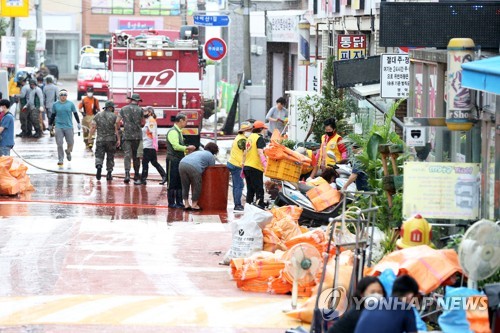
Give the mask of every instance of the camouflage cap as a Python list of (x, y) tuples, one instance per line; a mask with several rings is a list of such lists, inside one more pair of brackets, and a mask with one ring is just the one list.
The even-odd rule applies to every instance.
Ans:
[(142, 102), (142, 99), (141, 99), (139, 94), (135, 93), (130, 96), (132, 97), (129, 97), (129, 99)]
[(112, 100), (108, 101), (106, 101), (104, 106), (103, 109), (105, 109), (109, 107), (113, 107), (114, 108), (116, 106)]

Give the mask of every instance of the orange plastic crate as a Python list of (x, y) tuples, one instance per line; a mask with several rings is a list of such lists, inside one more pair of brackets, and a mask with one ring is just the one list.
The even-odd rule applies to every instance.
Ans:
[(301, 167), (302, 169), (301, 163), (294, 162), (286, 160), (275, 160), (269, 159), (267, 167), (264, 174), (270, 178), (276, 179), (293, 182), (298, 182), (300, 178), (301, 172)]

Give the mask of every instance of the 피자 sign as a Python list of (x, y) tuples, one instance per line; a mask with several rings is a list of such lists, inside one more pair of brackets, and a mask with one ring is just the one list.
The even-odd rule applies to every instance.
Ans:
[(366, 56), (366, 35), (338, 35), (337, 43), (338, 55), (338, 60), (361, 59)]

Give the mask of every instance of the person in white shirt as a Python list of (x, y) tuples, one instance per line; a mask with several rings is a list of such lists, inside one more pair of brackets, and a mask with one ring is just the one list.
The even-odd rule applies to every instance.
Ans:
[(143, 137), (143, 148), (142, 167), (142, 171), (141, 178), (134, 182), (135, 185), (147, 185), (148, 170), (149, 162), (153, 165), (159, 173), (163, 180), (166, 176), (166, 172), (158, 162), (157, 160), (158, 140), (157, 127), (156, 116), (153, 107), (148, 106), (143, 109), (143, 114), (146, 119), (145, 124), (142, 129)]
[(286, 101), (284, 97), (281, 97), (276, 100), (276, 106), (271, 108), (268, 112), (266, 116), (266, 120), (269, 121), (268, 135), (270, 137), (276, 128), (281, 132), (280, 133), (284, 130), (285, 126), (288, 116), (288, 112), (285, 107)]

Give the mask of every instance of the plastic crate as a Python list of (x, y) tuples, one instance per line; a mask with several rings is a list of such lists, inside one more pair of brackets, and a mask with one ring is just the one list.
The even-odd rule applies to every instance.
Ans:
[(300, 178), (301, 172), (301, 167), (302, 169), (301, 163), (294, 162), (286, 160), (275, 160), (269, 159), (267, 167), (265, 171), (264, 175), (270, 178), (276, 179), (293, 182), (298, 182)]

